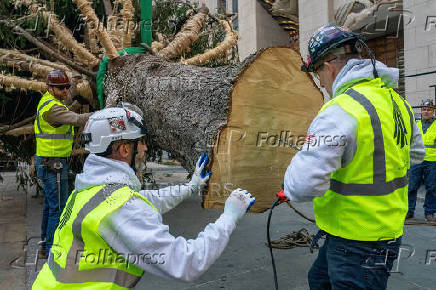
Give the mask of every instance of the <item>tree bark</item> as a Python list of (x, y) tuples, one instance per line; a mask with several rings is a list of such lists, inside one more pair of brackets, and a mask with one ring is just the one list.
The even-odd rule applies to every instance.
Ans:
[(155, 145), (173, 154), (188, 171), (192, 172), (198, 158), (202, 152), (207, 152), (211, 161), (209, 168), (213, 173), (207, 193), (203, 198), (203, 206), (207, 208), (223, 208), (227, 196), (238, 187), (246, 189), (256, 197), (256, 204), (251, 211), (260, 212), (267, 210), (275, 198), (275, 193), (280, 190), (285, 171), (292, 157), (297, 152), (293, 148), (304, 143), (308, 126), (323, 103), (323, 96), (308, 74), (301, 72), (301, 56), (289, 48), (271, 48), (256, 53), (239, 64), (215, 68), (200, 67), (168, 62), (159, 56), (149, 55), (132, 55), (122, 56), (109, 64), (105, 88), (107, 106), (113, 106), (120, 100), (130, 102), (139, 106), (143, 111), (146, 124)]
[(162, 149), (175, 155), (184, 168), (192, 172), (198, 157), (203, 152), (211, 153), (211, 148), (219, 131), (227, 122), (230, 97), (233, 84), (240, 73), (255, 57), (250, 57), (244, 64), (217, 68), (198, 67), (168, 62), (158, 56), (146, 55), (128, 55), (115, 62), (111, 62), (108, 68), (108, 73), (105, 85), (106, 100), (107, 106), (114, 106), (119, 99), (136, 104), (143, 110), (145, 120), (154, 142)]
[(6, 132), (5, 133), (5, 134), (14, 136), (16, 137), (21, 135), (25, 135), (34, 134), (34, 126), (33, 124), (29, 124), (21, 127), (10, 130)]

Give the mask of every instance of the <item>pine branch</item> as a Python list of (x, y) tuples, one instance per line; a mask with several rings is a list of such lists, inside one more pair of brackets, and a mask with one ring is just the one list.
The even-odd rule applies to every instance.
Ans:
[(20, 60), (30, 62), (34, 64), (38, 64), (50, 67), (54, 69), (59, 69), (63, 70), (67, 72), (71, 70), (70, 68), (64, 65), (46, 60), (41, 59), (28, 55), (17, 50), (12, 50), (4, 49), (0, 48), (0, 55), (3, 55), (3, 57), (8, 57), (12, 58), (16, 60)]
[(22, 135), (34, 134), (34, 126), (33, 124), (29, 124), (21, 127), (9, 130), (4, 133), (4, 134), (8, 135), (17, 136), (15, 137)]
[[(9, 76), (0, 74), (0, 86), (4, 87), (8, 90), (17, 89), (37, 91), (42, 93), (47, 90), (47, 86), (45, 82), (30, 80), (14, 76)], [(76, 85), (76, 89), (77, 93), (87, 99), (91, 102), (93, 99), (93, 93), (89, 82), (85, 80)]]
[(62, 23), (60, 23), (56, 15), (46, 11), (42, 11), (43, 18), (47, 19), (49, 22), (49, 28), (65, 49), (72, 52), (75, 60), (91, 68), (96, 67), (99, 63), (101, 61), (90, 52), (81, 44), (73, 37), (71, 30)]
[(92, 28), (95, 29), (96, 34), (99, 40), (105, 51), (108, 58), (110, 59), (114, 59), (118, 57), (118, 53), (106, 30), (100, 21), (92, 8), (90, 4), (87, 0), (72, 0), (77, 6), (87, 21), (87, 22), (91, 24)]
[(108, 18), (107, 23), (107, 32), (110, 39), (115, 47), (117, 51), (122, 49), (122, 37), (121, 33), (118, 28), (119, 17), (117, 15), (113, 15)]
[(181, 54), (190, 47), (190, 45), (198, 39), (200, 31), (203, 29), (206, 18), (208, 14), (208, 8), (203, 5), (199, 12), (190, 18), (179, 33), (175, 37), (173, 41), (168, 44), (168, 46), (159, 51), (159, 55), (168, 59), (176, 57)]
[(85, 80), (79, 83), (78, 83), (76, 88), (79, 95), (83, 96), (85, 98), (89, 101), (92, 102), (94, 97), (90, 84), (88, 81)]
[(152, 44), (151, 49), (153, 53), (154, 54), (158, 54), (160, 50), (162, 50), (165, 46), (165, 44), (157, 41), (153, 41)]
[(96, 73), (84, 68), (66, 57), (50, 48), (41, 41), (32, 35), (20, 26), (15, 24), (9, 20), (10, 21), (4, 20), (0, 20), (0, 23), (6, 24), (7, 26), (11, 28), (14, 33), (22, 35), (25, 38), (30, 42), (36, 46), (43, 52), (52, 58), (57, 60), (67, 65), (73, 69), (94, 79), (96, 78)]
[(12, 125), (9, 125), (4, 127), (0, 129), (0, 134), (1, 134), (8, 131), (22, 126), (27, 124), (31, 122), (35, 119), (35, 116), (31, 116), (23, 120)]
[(12, 76), (8, 76), (1, 74), (0, 75), (0, 85), (5, 87), (7, 89), (13, 89), (18, 88), (16, 89), (30, 90), (34, 91), (43, 92), (45, 91), (47, 87), (45, 83), (43, 82), (36, 81), (24, 79), (19, 77)]
[[(22, 71), (27, 71), (32, 72), (32, 75), (36, 77), (42, 78), (46, 78), (49, 72), (53, 70), (54, 70), (54, 68), (49, 66), (42, 65), (37, 63), (34, 63), (24, 60), (9, 58), (8, 57), (3, 55), (4, 56), (0, 56), (0, 63), (1, 63), (9, 67), (17, 68)], [(71, 76), (71, 72), (69, 71), (69, 72)]]
[(131, 43), (134, 33), (135, 21), (134, 23), (133, 18), (135, 11), (131, 0), (124, 0), (123, 3), (123, 9), (121, 10), (121, 14), (123, 17), (123, 32), (122, 36), (123, 48), (131, 47)]
[(220, 23), (223, 27), (226, 33), (225, 39), (213, 49), (209, 50), (202, 54), (196, 55), (193, 57), (185, 60), (181, 59), (181, 63), (185, 64), (194, 65), (206, 64), (211, 60), (217, 58), (226, 53), (226, 52), (237, 44), (238, 37), (237, 32), (232, 29), (228, 21), (220, 20)]

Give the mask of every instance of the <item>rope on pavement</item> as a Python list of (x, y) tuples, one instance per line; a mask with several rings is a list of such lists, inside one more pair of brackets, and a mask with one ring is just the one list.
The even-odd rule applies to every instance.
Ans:
[[(311, 244), (314, 237), (314, 236), (309, 233), (307, 229), (303, 228), (299, 230), (299, 231), (284, 235), (279, 240), (271, 241), (271, 247), (273, 248), (284, 249), (290, 249), (296, 247), (310, 247)], [(268, 246), (267, 242), (265, 244)]]
[[(279, 240), (271, 241), (271, 247), (281, 249), (290, 249), (296, 247), (310, 247), (313, 239), (314, 235), (310, 234), (307, 229), (303, 228), (299, 230), (299, 231), (284, 235)], [(298, 215), (314, 224), (316, 221), (308, 217), (293, 206), (291, 202), (288, 199), (286, 202)], [(266, 244), (268, 248), (268, 244), (266, 243)]]

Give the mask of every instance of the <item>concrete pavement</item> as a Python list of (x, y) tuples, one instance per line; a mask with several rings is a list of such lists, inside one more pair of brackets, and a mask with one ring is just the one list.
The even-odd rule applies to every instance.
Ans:
[(25, 283), (24, 253), (23, 248), (25, 244), (26, 236), (26, 195), (22, 190), (17, 192), (15, 182), (15, 172), (2, 172), (3, 181), (0, 185), (0, 289), (25, 289)]
[[(146, 273), (134, 289), (273, 289), (274, 285), (270, 259), (268, 249), (265, 245), (267, 213), (246, 215), (240, 222), (223, 254), (209, 270), (195, 282), (187, 283), (164, 279)], [(435, 289), (436, 281), (436, 260), (430, 257), (436, 257), (436, 228), (427, 226), (407, 226), (405, 229), (401, 257), (394, 267), (397, 273), (392, 273), (389, 282), (388, 289)], [(205, 210), (200, 207), (201, 197), (193, 196), (172, 211), (164, 215), (164, 222), (170, 226), (170, 232), (176, 236), (181, 235), (188, 239), (195, 238), (209, 222), (213, 222), (222, 212), (217, 210)], [(308, 248), (298, 248), (289, 250), (274, 250), (278, 272), (280, 289), (308, 289), (307, 280), (307, 273), (317, 254), (310, 254)], [(29, 197), (32, 192), (27, 197), (27, 237), (30, 241), (27, 246), (26, 273), (27, 279), (26, 288), (29, 289), (36, 275), (35, 271), (40, 269), (44, 261), (35, 261), (42, 205), (41, 198), (35, 199)], [(281, 205), (274, 211), (271, 228), (272, 238), (277, 239), (284, 234), (304, 228), (308, 229), (312, 233), (316, 233), (316, 226), (298, 216), (286, 205)], [(185, 182), (186, 173), (175, 170), (171, 173), (167, 170), (161, 173), (156, 169), (154, 177), (158, 182), (166, 181), (171, 182)], [(23, 271), (16, 269), (9, 269), (2, 258), (0, 278), (9, 277), (11, 271), (16, 271), (16, 277), (21, 277), (22, 281), (16, 288), (1, 287), (8, 284), (1, 284), (0, 289), (20, 289), (24, 286)], [(15, 256), (22, 252), (19, 244), (2, 244), (0, 246), (2, 254), (10, 251), (12, 256), (13, 248), (17, 247)], [(313, 216), (311, 203), (301, 203), (295, 205), (309, 216)], [(422, 198), (418, 203), (416, 213), (417, 219), (423, 219)], [(14, 187), (9, 187), (9, 195), (13, 195)], [(20, 236), (20, 242), (26, 240)], [(420, 195), (424, 194), (421, 189)]]
[[(254, 215), (250, 214), (242, 219), (232, 236), (229, 244), (223, 254), (211, 268), (201, 277), (193, 283), (185, 283), (166, 280), (149, 274), (145, 274), (135, 289), (206, 289), (210, 290), (219, 289), (274, 289), (271, 263), (268, 248), (263, 244), (266, 240), (266, 229), (267, 213)], [(425, 265), (427, 250), (435, 250), (434, 256), (436, 257), (436, 228), (427, 226), (407, 226), (405, 230), (402, 253), (399, 262), (394, 266), (394, 270), (402, 273), (392, 273), (389, 282), (388, 289), (435, 289), (436, 281), (436, 262), (435, 258), (430, 265)], [(288, 250), (274, 250), (275, 257), (278, 273), (280, 289), (308, 289), (307, 278), (307, 273), (318, 253), (311, 254), (307, 248), (296, 248)], [(203, 210), (199, 208), (200, 197), (192, 197), (175, 209), (164, 216), (164, 222), (170, 226), (170, 231), (175, 235), (181, 235), (187, 238), (195, 238), (208, 222), (213, 222), (221, 212), (213, 210)], [(274, 211), (271, 228), (272, 238), (277, 239), (284, 234), (304, 228), (308, 229), (312, 233), (316, 233), (317, 228), (297, 215), (286, 205), (281, 205)], [(312, 203), (301, 203), (295, 205), (304, 212), (313, 217)], [(423, 218), (422, 203), (419, 202), (416, 213), (418, 219)], [(410, 258), (411, 250), (415, 250), (414, 254)]]

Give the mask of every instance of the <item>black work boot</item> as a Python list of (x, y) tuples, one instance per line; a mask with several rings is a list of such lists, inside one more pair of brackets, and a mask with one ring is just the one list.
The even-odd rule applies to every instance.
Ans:
[(436, 222), (436, 216), (435, 218), (434, 214), (429, 214), (431, 215), (426, 215), (425, 218), (427, 222)]

